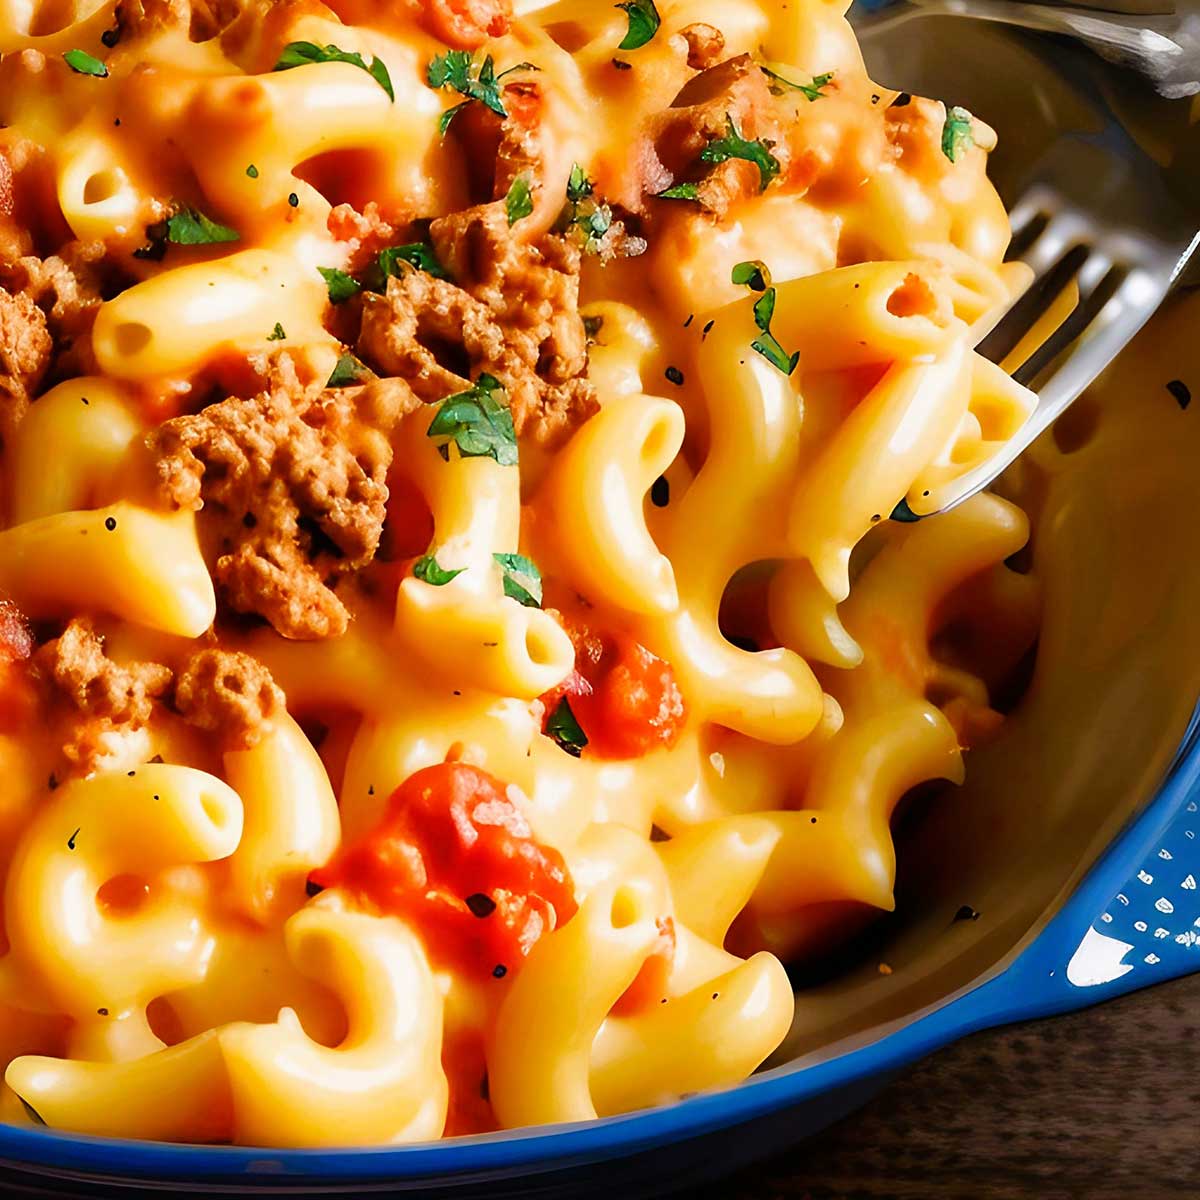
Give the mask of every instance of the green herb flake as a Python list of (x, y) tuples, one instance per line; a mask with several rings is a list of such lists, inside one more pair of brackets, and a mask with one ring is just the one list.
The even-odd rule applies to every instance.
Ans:
[(504, 400), (504, 389), (498, 380), (487, 374), (481, 374), (470, 390), (450, 396), (442, 402), (426, 434), (438, 443), (438, 450), (444, 459), (449, 459), (449, 444), (455, 443), (462, 457), (489, 457), (502, 466), (515, 466), (518, 461), (518, 448), (511, 414)]
[(353, 65), (367, 72), (379, 85), (387, 95), (390, 101), (395, 102), (394, 90), (386, 64), (375, 56), (369, 66), (360, 53), (345, 51), (335, 45), (319, 46), (313, 42), (297, 41), (286, 45), (272, 70), (281, 71), (318, 63), (337, 62)]
[(627, 0), (615, 6), (625, 12), (628, 19), (628, 28), (623, 40), (619, 43), (618, 50), (633, 50), (643, 47), (653, 39), (661, 26), (661, 19), (653, 0)]
[(596, 198), (594, 185), (580, 165), (574, 163), (567, 183), (566, 194), (567, 204), (559, 220), (558, 227), (574, 234), (585, 253), (594, 254), (601, 252), (603, 239), (612, 227), (613, 218), (611, 208)]
[(709, 143), (701, 154), (702, 161), (717, 164), (732, 159), (739, 159), (753, 163), (758, 168), (760, 177), (760, 191), (765, 191), (768, 186), (780, 173), (780, 164), (771, 152), (769, 143), (762, 139), (749, 140), (742, 137), (732, 117), (727, 114), (727, 135)]
[(815, 76), (809, 84), (796, 83), (760, 64), (760, 70), (771, 80), (770, 89), (775, 95), (783, 95), (785, 90), (799, 91), (812, 103), (824, 97), (824, 90), (831, 82), (835, 73), (829, 72)]
[(574, 163), (569, 176), (566, 191), (568, 201), (573, 204), (578, 204), (594, 194), (594, 186), (582, 166), (578, 163)]
[(438, 259), (432, 245), (427, 242), (417, 242), (383, 249), (378, 255), (377, 266), (382, 281), (391, 276), (399, 276), (401, 272), (400, 263), (405, 263), (412, 267), (425, 272), (436, 278), (449, 279), (448, 274)]
[[(790, 376), (795, 370), (799, 360), (799, 351), (789, 356), (771, 332), (770, 328), (774, 315), (777, 293), (771, 282), (770, 270), (761, 261), (751, 260), (736, 264), (731, 270), (731, 280), (735, 285), (747, 287), (753, 291), (762, 293), (754, 306), (755, 323), (763, 335), (751, 342), (751, 348), (763, 356), (780, 371)], [(705, 327), (705, 335), (712, 323)]]
[(63, 54), (63, 59), (71, 70), (76, 73), (97, 78), (107, 78), (109, 74), (106, 64), (100, 60), (80, 49), (71, 49)]
[(435, 557), (430, 554), (417, 560), (413, 567), (413, 574), (416, 578), (433, 586), (444, 586), (458, 576), (465, 568), (446, 570), (440, 567)]
[(951, 163), (957, 163), (960, 154), (974, 143), (972, 128), (972, 114), (964, 108), (955, 106), (948, 109), (942, 131), (941, 142), (942, 152)]
[(761, 260), (751, 260), (738, 263), (732, 268), (731, 275), (732, 283), (739, 286), (745, 286), (756, 292), (765, 292), (772, 282), (769, 270)]
[(280, 322), (276, 322), (272, 332), (267, 336), (266, 340), (270, 342), (285, 340), (287, 335)]
[(362, 285), (352, 276), (343, 270), (332, 268), (318, 267), (317, 269), (326, 283), (329, 302), (334, 305), (343, 303), (362, 291)]
[(326, 387), (331, 388), (339, 388), (358, 385), (373, 378), (373, 373), (360, 361), (352, 354), (344, 353), (339, 358), (327, 382)]
[(592, 342), (596, 340), (604, 324), (604, 317), (601, 315), (586, 315), (582, 317), (582, 322), (585, 332), (586, 337)]
[(920, 515), (914, 512), (909, 505), (906, 498), (902, 498), (897, 504), (891, 514), (889, 519), (901, 523), (914, 523), (922, 519)]
[(529, 216), (533, 211), (533, 201), (529, 174), (521, 173), (513, 181), (505, 198), (505, 207), (509, 227), (513, 226), (517, 221)]
[(259, 178), (259, 170), (253, 163), (248, 165), (245, 171), (246, 176), (252, 179), (256, 179)]
[(699, 197), (699, 184), (692, 182), (687, 182), (674, 186), (656, 194), (659, 199), (697, 201)]
[(583, 749), (587, 746), (588, 740), (572, 710), (567, 697), (563, 696), (545, 724), (545, 734), (550, 737), (565, 751), (575, 757), (580, 757)]
[(166, 240), (173, 244), (182, 245), (198, 245), (232, 243), (240, 240), (240, 235), (236, 230), (213, 221), (200, 211), (191, 207), (183, 206), (166, 220)]
[(527, 607), (541, 607), (543, 597), (542, 582), (539, 570), (534, 562), (526, 556), (513, 553), (497, 553), (492, 556), (502, 569), (504, 594)]
[(496, 75), (493, 57), (489, 54), (480, 62), (476, 62), (472, 54), (464, 50), (452, 50), (432, 58), (426, 69), (426, 83), (433, 90), (451, 90), (465, 97), (464, 101), (444, 111), (439, 120), (439, 133), (444, 136), (456, 116), (471, 102), (478, 101), (502, 118), (507, 118), (508, 114), (501, 98), (500, 81), (510, 74), (520, 71), (538, 71), (538, 67), (528, 62), (519, 63)]
[(770, 328), (776, 306), (776, 289), (770, 286), (755, 303), (753, 311), (756, 325), (763, 335), (751, 342), (751, 348), (761, 355), (776, 368), (789, 377), (795, 370), (799, 361), (799, 351), (789, 356), (771, 332)]

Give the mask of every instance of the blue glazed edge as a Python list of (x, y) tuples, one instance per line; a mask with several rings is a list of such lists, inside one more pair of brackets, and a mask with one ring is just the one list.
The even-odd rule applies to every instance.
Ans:
[[(1196, 708), (1173, 765), (1156, 796), (1113, 841), (1058, 912), (1005, 970), (877, 1041), (822, 1063), (776, 1067), (728, 1090), (694, 1096), (675, 1105), (587, 1123), (496, 1134), (413, 1146), (328, 1150), (287, 1150), (154, 1143), (71, 1135), (38, 1128), (0, 1125), (0, 1157), (11, 1162), (116, 1178), (153, 1180), (328, 1181), (359, 1182), (488, 1177), (523, 1172), (532, 1174), (626, 1156), (740, 1124), (895, 1071), (963, 1035), (993, 1025), (1081, 1008), (1143, 986), (1200, 970), (1200, 889), (1179, 885), (1195, 896), (1195, 933), (1154, 930), (1156, 950), (1134, 962), (1123, 961), (1138, 947), (1113, 935), (1116, 915), (1145, 897), (1168, 888), (1159, 873), (1161, 863), (1200, 864), (1200, 707)], [(1086, 942), (1098, 935), (1128, 949), (1110, 959), (1108, 976), (1072, 981), (1071, 970)], [(1141, 878), (1156, 869), (1150, 886)]]

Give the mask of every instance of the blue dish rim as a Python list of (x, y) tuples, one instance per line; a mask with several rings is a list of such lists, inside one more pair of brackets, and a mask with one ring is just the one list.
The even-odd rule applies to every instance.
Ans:
[[(1034, 940), (1006, 968), (871, 1043), (822, 1062), (786, 1064), (754, 1076), (734, 1088), (699, 1094), (673, 1105), (585, 1123), (520, 1130), (409, 1146), (300, 1150), (159, 1143), (84, 1136), (18, 1126), (0, 1126), (0, 1157), (11, 1162), (118, 1179), (263, 1182), (416, 1180), (421, 1178), (486, 1177), (489, 1173), (542, 1172), (569, 1165), (622, 1157), (743, 1123), (896, 1070), (959, 1037), (989, 1025), (1082, 1007), (1113, 995), (1114, 988), (1086, 990), (1042, 986), (1063, 967), (1080, 938), (1190, 800), (1200, 794), (1200, 711), (1197, 707), (1165, 780), (1152, 800), (1129, 821)], [(1158, 979), (1185, 973), (1186, 967), (1169, 967)]]

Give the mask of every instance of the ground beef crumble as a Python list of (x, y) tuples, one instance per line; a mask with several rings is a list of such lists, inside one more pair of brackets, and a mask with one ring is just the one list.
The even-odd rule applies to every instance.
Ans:
[(27, 294), (0, 291), (0, 449), (8, 443), (29, 406), (51, 361), (53, 343), (44, 314)]
[(85, 775), (99, 768), (112, 752), (112, 733), (134, 732), (150, 724), (158, 705), (171, 706), (188, 724), (215, 735), (222, 749), (246, 749), (258, 744), (265, 726), (285, 709), (285, 699), (266, 666), (248, 654), (209, 646), (192, 652), (179, 665), (178, 675), (166, 664), (155, 662), (118, 662), (109, 657), (90, 617), (75, 617), (60, 635), (35, 650), (30, 665), (46, 705), (44, 718), (60, 739), (67, 773)]
[(88, 618), (72, 619), (60, 636), (44, 644), (33, 656), (33, 667), (56, 706), (67, 710), (63, 748), (68, 764), (86, 774), (106, 755), (104, 736), (120, 728), (135, 730), (149, 723), (155, 700), (167, 693), (173, 676), (169, 667), (155, 662), (119, 664), (106, 655), (103, 641)]
[(226, 601), (234, 610), (262, 615), (285, 637), (309, 640), (342, 634), (350, 616), (330, 584), (367, 564), (376, 553), (385, 514), (387, 471), (393, 457), (389, 435), (399, 417), (418, 405), (410, 390), (392, 379), (356, 388), (319, 390), (301, 382), (286, 355), (281, 357), (271, 388), (248, 399), (234, 397), (209, 406), (196, 414), (171, 419), (147, 435), (164, 499), (179, 507), (202, 511), (202, 529), (215, 545), (215, 579)]
[(228, 749), (247, 749), (259, 743), (265, 725), (285, 709), (284, 696), (265, 665), (246, 653), (207, 648), (192, 655), (183, 666), (176, 682), (175, 708), (188, 722), (198, 728), (218, 734)]
[(506, 386), (517, 433), (540, 444), (555, 443), (598, 408), (594, 387), (587, 378), (586, 334), (578, 311), (580, 250), (564, 238), (550, 234), (529, 245), (511, 234), (502, 202), (479, 206), (434, 221), (429, 232), (435, 251), (454, 282), (413, 270), (389, 281), (386, 296), (365, 295), (358, 351), (379, 373), (403, 379), (423, 401), (437, 401), (467, 388), (482, 371), (493, 375)]

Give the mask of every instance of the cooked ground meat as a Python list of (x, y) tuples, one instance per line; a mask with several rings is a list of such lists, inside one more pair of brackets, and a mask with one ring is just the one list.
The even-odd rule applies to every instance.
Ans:
[(144, 726), (151, 717), (154, 700), (168, 691), (173, 672), (163, 664), (144, 662), (120, 664), (109, 658), (89, 618), (74, 618), (59, 637), (43, 645), (33, 656), (34, 670), (49, 698), (51, 719), (61, 719), (62, 751), (70, 766), (84, 775), (92, 771), (106, 755), (105, 736), (117, 730), (135, 730)]
[(202, 41), (214, 37), (232, 21), (245, 6), (245, 0), (120, 0), (117, 9), (117, 21), (122, 33), (137, 35), (172, 29), (185, 29), (192, 41)]
[(285, 709), (285, 698), (265, 665), (247, 653), (209, 648), (195, 653), (188, 658), (178, 677), (175, 693), (175, 707), (187, 721), (198, 728), (217, 734), (226, 749), (247, 749), (260, 742), (264, 726)]
[(28, 295), (21, 293), (14, 295), (0, 289), (0, 450), (7, 443), (27, 410), (50, 363), (53, 350), (53, 343), (45, 316)]
[(497, 201), (433, 221), (429, 234), (437, 255), (455, 281), (451, 283), (414, 270), (390, 281), (386, 296), (365, 295), (358, 351), (382, 374), (402, 378), (422, 400), (435, 401), (467, 388), (482, 371), (493, 375), (506, 385), (516, 430), (538, 443), (554, 443), (597, 409), (594, 387), (586, 378), (586, 335), (578, 310), (580, 251), (564, 238), (551, 234), (530, 245), (517, 239), (509, 228), (503, 205)]
[[(50, 382), (93, 371), (95, 366), (91, 345), (91, 329), (102, 301), (102, 263), (106, 247), (100, 242), (69, 242), (56, 253), (43, 258), (27, 255), (10, 264), (0, 261), (0, 289), (31, 302), (44, 314), (44, 326), (52, 340), (52, 352), (45, 372)], [(28, 316), (28, 304), (22, 303), (22, 310)]]
[(725, 46), (724, 36), (718, 28), (706, 23), (695, 23), (687, 26), (680, 31), (688, 46), (688, 66), (696, 70), (703, 70), (713, 67), (719, 62)]
[(701, 154), (711, 142), (727, 136), (731, 122), (745, 140), (765, 139), (785, 172), (790, 159), (786, 142), (787, 113), (772, 95), (765, 75), (748, 55), (737, 56), (702, 71), (684, 86), (669, 108), (653, 117), (648, 128), (651, 148), (643, 167), (649, 190), (660, 191), (664, 178), (674, 182), (687, 178), (701, 181), (700, 203), (716, 216), (723, 216), (732, 202), (759, 192), (758, 171), (746, 171), (747, 164), (724, 163), (712, 169), (701, 161)]
[(157, 663), (118, 664), (106, 655), (102, 638), (96, 634), (90, 618), (74, 618), (59, 637), (43, 645), (34, 656), (35, 667), (46, 681), (53, 684), (55, 695), (82, 715), (102, 718), (112, 726), (127, 725), (140, 727), (150, 719), (153, 700), (164, 693), (170, 685), (172, 673), (168, 667)]
[(283, 637), (309, 639), (340, 635), (347, 628), (348, 612), (329, 584), (371, 561), (378, 546), (387, 496), (385, 478), (393, 455), (388, 434), (400, 416), (417, 405), (410, 390), (393, 380), (356, 388), (321, 390), (301, 382), (286, 355), (281, 355), (272, 388), (248, 399), (230, 398), (192, 415), (171, 419), (148, 435), (163, 494), (173, 505), (203, 511), (202, 524), (216, 548), (215, 579), (227, 603), (238, 611), (263, 615)]

